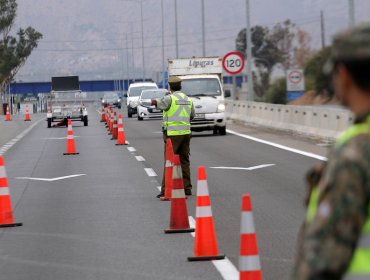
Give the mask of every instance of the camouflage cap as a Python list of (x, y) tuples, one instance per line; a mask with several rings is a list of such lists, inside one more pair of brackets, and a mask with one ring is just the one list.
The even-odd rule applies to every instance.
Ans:
[(171, 84), (180, 84), (182, 80), (178, 77), (176, 76), (170, 76), (168, 79), (168, 83)]
[(347, 30), (343, 32), (338, 34), (334, 37), (331, 54), (330, 58), (324, 66), (324, 73), (328, 74), (332, 72), (336, 63), (343, 61), (354, 61), (359, 60), (370, 59), (370, 23), (366, 23)]

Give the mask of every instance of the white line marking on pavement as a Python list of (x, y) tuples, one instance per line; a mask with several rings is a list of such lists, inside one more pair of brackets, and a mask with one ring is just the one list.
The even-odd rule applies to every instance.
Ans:
[(141, 156), (135, 156), (136, 160), (139, 161), (145, 161), (145, 158)]
[(51, 178), (41, 178), (25, 177), (17, 177), (14, 179), (34, 180), (37, 181), (44, 181), (51, 182), (65, 179), (77, 177), (84, 176), (87, 174), (76, 174), (74, 175), (70, 175), (61, 177)]
[(127, 151), (134, 152), (137, 150), (133, 147), (128, 147), (127, 149), (129, 150)]
[(144, 168), (144, 169), (149, 177), (153, 177), (158, 175), (155, 173), (155, 171), (151, 168)]
[(254, 141), (268, 145), (284, 150), (288, 151), (302, 155), (320, 160), (325, 161), (327, 161), (327, 158), (322, 156), (311, 153), (296, 149), (292, 148), (282, 145), (268, 141), (257, 138), (243, 134), (236, 132), (232, 130), (227, 129), (227, 132), (231, 134)]
[(265, 165), (260, 165), (246, 168), (244, 167), (228, 167), (224, 166), (216, 167), (210, 167), (208, 168), (217, 169), (222, 169), (239, 170), (246, 170), (250, 171), (263, 168), (273, 166), (276, 164), (263, 164)]
[[(224, 260), (216, 260), (212, 261), (213, 264), (219, 272), (223, 278), (223, 279), (228, 280), (238, 280), (239, 278), (239, 272), (229, 259), (226, 256)], [(189, 222), (190, 228), (195, 228), (196, 224), (195, 219), (191, 216), (189, 216)], [(191, 232), (190, 234), (194, 237), (195, 237), (195, 232)]]
[(43, 120), (44, 120), (42, 117), (41, 119), (37, 121), (30, 126), (25, 130), (18, 135), (7, 143), (2, 147), (1, 147), (0, 151), (0, 155), (2, 155), (8, 150), (15, 144), (20, 140), (39, 123)]

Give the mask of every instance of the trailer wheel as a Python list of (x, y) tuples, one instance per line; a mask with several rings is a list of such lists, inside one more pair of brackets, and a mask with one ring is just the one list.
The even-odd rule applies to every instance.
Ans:
[(88, 116), (84, 116), (84, 120), (83, 123), (84, 121), (84, 126), (88, 126)]
[(47, 121), (47, 127), (50, 128), (51, 128), (52, 119), (50, 118), (48, 118)]

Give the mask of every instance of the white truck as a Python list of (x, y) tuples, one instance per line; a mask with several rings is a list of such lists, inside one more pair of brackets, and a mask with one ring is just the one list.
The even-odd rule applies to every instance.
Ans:
[(224, 98), (230, 96), (230, 93), (225, 93), (223, 88), (222, 71), (222, 57), (208, 57), (194, 58), (168, 59), (168, 72), (169, 76), (177, 76), (182, 79), (182, 90), (186, 95), (192, 99), (196, 115), (194, 119), (191, 122), (191, 131), (198, 131), (213, 130), (213, 134), (226, 135), (226, 126)]

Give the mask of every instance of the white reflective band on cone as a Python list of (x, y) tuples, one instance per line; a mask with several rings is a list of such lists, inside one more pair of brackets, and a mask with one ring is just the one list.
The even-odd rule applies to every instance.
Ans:
[(125, 130), (122, 128), (118, 128), (118, 132), (123, 132)]
[(9, 188), (7, 187), (1, 187), (0, 190), (0, 196), (8, 196), (9, 194)]
[(119, 118), (118, 123), (119, 124), (123, 124), (122, 118)]
[(72, 125), (68, 125), (68, 130), (71, 131), (72, 129)]
[(175, 179), (182, 179), (182, 171), (180, 166), (174, 166), (173, 169), (172, 178)]
[(242, 212), (241, 217), (241, 234), (248, 234), (255, 233), (255, 229), (253, 215), (251, 212)]
[(209, 196), (208, 185), (207, 181), (205, 180), (198, 180), (197, 185), (197, 196)]
[(170, 160), (166, 160), (165, 168), (166, 167), (171, 167), (172, 166), (172, 162)]
[(197, 206), (196, 209), (196, 218), (209, 217), (213, 216), (212, 215), (212, 213), (211, 206)]
[(171, 198), (185, 198), (185, 194), (184, 189), (172, 189), (172, 193)]
[(113, 128), (117, 128), (117, 124), (113, 124)]
[(239, 263), (239, 270), (242, 271), (256, 271), (261, 270), (260, 259), (258, 255), (256, 256), (240, 256)]
[(0, 169), (0, 178), (6, 178), (6, 171), (4, 166), (1, 166)]
[(67, 139), (74, 139), (74, 136), (73, 135), (69, 135), (68, 134)]

